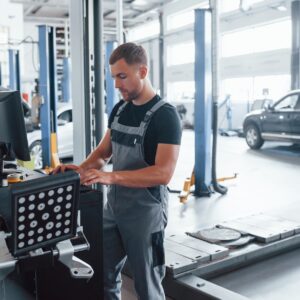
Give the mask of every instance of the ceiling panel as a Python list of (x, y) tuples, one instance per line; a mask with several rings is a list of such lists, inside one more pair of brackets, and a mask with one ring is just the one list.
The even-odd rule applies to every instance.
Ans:
[[(45, 22), (49, 22), (50, 17), (51, 18), (56, 21), (63, 21), (68, 18), (69, 12), (69, 0), (10, 0), (10, 2), (23, 4), (24, 12), (24, 21), (34, 21), (35, 17), (40, 23), (43, 17), (45, 18)], [(157, 12), (161, 9), (162, 5), (170, 2), (174, 0), (123, 0), (123, 8), (124, 28), (132, 27), (144, 22), (151, 18), (155, 18), (158, 16)], [(103, 0), (104, 25), (112, 26), (116, 24), (116, 0)]]

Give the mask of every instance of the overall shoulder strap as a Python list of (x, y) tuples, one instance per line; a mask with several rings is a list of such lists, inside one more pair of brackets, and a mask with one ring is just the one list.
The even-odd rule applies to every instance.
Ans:
[(120, 113), (124, 110), (125, 106), (129, 103), (128, 102), (124, 102), (118, 109), (117, 113), (116, 113), (115, 117), (119, 117)]
[(149, 121), (154, 113), (161, 107), (167, 103), (163, 100), (158, 101), (149, 111), (148, 110), (144, 118), (143, 122), (145, 123), (149, 122)]
[(144, 136), (145, 134), (151, 119), (154, 113), (158, 110), (164, 105), (166, 104), (166, 102), (162, 100), (160, 100), (146, 113), (144, 118), (142, 122), (141, 123), (139, 130), (141, 136)]
[(118, 124), (118, 120), (121, 113), (124, 109), (128, 103), (126, 102), (125, 102), (118, 108), (117, 112), (114, 117), (111, 125), (112, 129)]

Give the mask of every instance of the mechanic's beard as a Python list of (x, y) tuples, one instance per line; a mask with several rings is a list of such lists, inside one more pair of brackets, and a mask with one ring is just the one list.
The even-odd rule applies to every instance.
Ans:
[(124, 96), (123, 99), (124, 101), (129, 102), (130, 102), (138, 98), (140, 94), (138, 91), (134, 91), (130, 92), (127, 91), (127, 95), (126, 99)]

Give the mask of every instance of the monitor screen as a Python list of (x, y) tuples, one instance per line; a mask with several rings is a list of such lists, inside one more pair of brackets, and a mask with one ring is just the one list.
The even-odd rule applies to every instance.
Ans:
[(24, 116), (21, 101), (21, 97), (19, 91), (0, 91), (0, 156), (0, 160), (12, 154), (17, 158), (24, 161), (30, 161), (30, 154), (28, 146), (27, 136), (25, 126)]

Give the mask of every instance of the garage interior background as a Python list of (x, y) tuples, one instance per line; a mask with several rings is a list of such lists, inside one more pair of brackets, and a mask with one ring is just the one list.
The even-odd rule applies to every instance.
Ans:
[[(171, 195), (171, 213), (168, 235), (207, 228), (219, 222), (264, 212), (298, 222), (298, 182), (300, 149), (293, 143), (267, 143), (258, 151), (250, 150), (243, 137), (239, 137), (245, 116), (255, 106), (260, 108), (275, 101), (297, 87), (291, 83), (293, 46), (292, 3), (300, 1), (262, 0), (228, 0), (219, 2), (220, 21), (219, 26), (219, 88), (219, 131), (231, 137), (220, 137), (218, 148), (218, 176), (228, 178), (238, 172), (238, 178), (225, 183), (229, 188), (229, 194), (222, 197), (215, 193), (209, 198), (196, 198), (191, 195), (185, 204), (179, 203), (176, 193)], [(122, 1), (123, 33), (120, 37), (119, 10), (118, 1), (103, 0), (103, 54), (115, 47), (122, 38), (142, 44), (149, 52), (151, 69), (150, 78), (156, 90), (176, 106), (181, 114), (184, 129), (182, 149), (174, 177), (170, 185), (171, 190), (181, 189), (185, 178), (191, 175), (194, 165), (194, 136), (195, 68), (194, 9), (210, 7), (208, 1), (184, 0), (152, 1), (134, 0)], [(11, 87), (18, 81), (11, 68), (14, 50), (19, 50), (20, 90), (31, 106), (36, 99), (36, 80), (39, 76), (40, 53), (38, 25), (52, 25), (56, 31), (58, 102), (72, 102), (71, 87), (72, 71), (79, 66), (70, 66), (70, 59), (75, 51), (72, 45), (70, 25), (71, 1), (44, 0), (1, 0), (0, 5), (0, 86)], [(213, 279), (215, 283), (253, 299), (281, 299), (287, 292), (290, 299), (298, 299), (297, 277), (300, 273), (300, 267), (293, 263), (299, 253), (296, 249), (281, 260), (277, 257)], [(70, 144), (62, 148), (63, 142), (58, 143), (61, 158), (72, 160), (73, 152), (72, 137)], [(107, 79), (105, 97), (117, 101), (118, 95), (111, 90)], [(128, 287), (122, 293), (130, 299), (135, 299), (132, 284), (129, 280)], [(73, 128), (69, 116), (62, 116), (63, 127), (69, 126), (68, 138)], [(87, 149), (75, 153), (75, 162), (81, 160)], [(63, 140), (65, 136), (58, 128), (58, 141)], [(294, 13), (294, 22), (299, 22), (299, 14)], [(162, 39), (164, 44), (163, 56), (160, 51)], [(107, 114), (103, 121), (105, 127)], [(36, 154), (42, 149), (36, 148)]]

